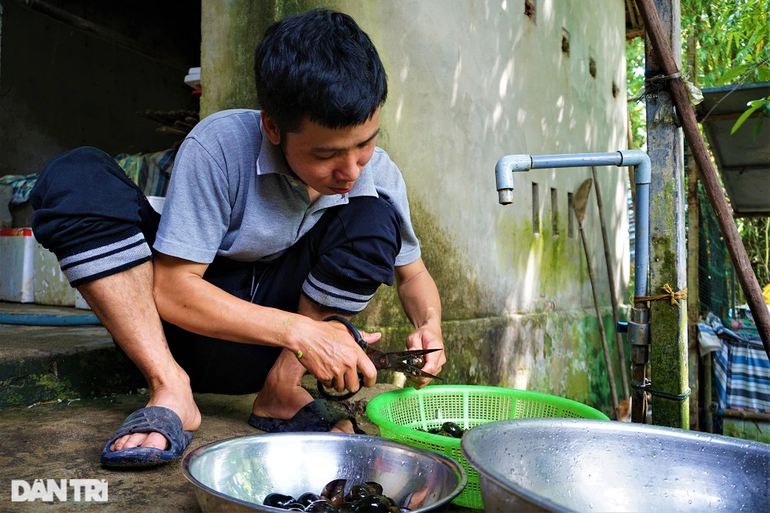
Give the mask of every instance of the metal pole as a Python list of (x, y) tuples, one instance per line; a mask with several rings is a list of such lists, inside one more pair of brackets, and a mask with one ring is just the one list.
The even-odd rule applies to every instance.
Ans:
[[(692, 152), (688, 145), (686, 162), (688, 183), (687, 188), (687, 212), (688, 218), (687, 257), (688, 309), (688, 322), (690, 381), (690, 387), (692, 391), (690, 399), (690, 410), (691, 428), (698, 430), (705, 418), (702, 414), (703, 395), (699, 380), (699, 370), (701, 360), (699, 352), (698, 333), (697, 324), (699, 319), (700, 301), (699, 267), (700, 263), (699, 253), (700, 211), (698, 188), (698, 173), (697, 164), (692, 157)], [(697, 30), (692, 30), (688, 36), (687, 51), (687, 67), (692, 70), (694, 84), (697, 88)]]
[(705, 432), (712, 433), (714, 432), (714, 410), (712, 410), (712, 381), (713, 372), (712, 359), (713, 353), (707, 353), (701, 360), (703, 368), (703, 382), (704, 395), (703, 406), (705, 422)]
[[(698, 366), (700, 359), (698, 348), (698, 332), (697, 328), (700, 304), (699, 299), (699, 218), (700, 208), (698, 190), (697, 165), (691, 157), (687, 160), (688, 184), (688, 237), (687, 241), (688, 259), (687, 263), (688, 285), (688, 309), (689, 363), (694, 367), (696, 379), (692, 380), (690, 386), (692, 390), (690, 409), (691, 422), (694, 429), (698, 429), (700, 424), (699, 406), (702, 394), (697, 392), (701, 388), (698, 383)], [(708, 409), (708, 402), (704, 406)]]
[[(628, 325), (628, 338), (631, 350), (632, 376), (632, 381), (634, 385), (632, 405), (632, 421), (636, 423), (645, 423), (647, 419), (647, 395), (644, 390), (647, 385), (647, 364), (649, 360), (650, 346), (650, 312), (646, 302), (634, 303)], [(635, 246), (635, 280), (634, 289), (637, 296), (646, 295), (648, 291), (648, 284), (650, 237), (650, 195), (651, 165), (646, 153), (647, 160), (637, 164), (634, 175), (636, 193), (635, 212), (635, 227), (636, 231)]]

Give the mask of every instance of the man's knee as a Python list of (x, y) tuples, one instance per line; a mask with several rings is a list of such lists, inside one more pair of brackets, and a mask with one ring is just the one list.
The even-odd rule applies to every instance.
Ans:
[[(340, 225), (344, 232), (341, 236), (340, 241), (350, 242), (352, 251), (376, 248), (384, 258), (392, 254), (394, 262), (401, 245), (400, 230), (400, 220), (394, 207), (386, 200), (380, 197), (360, 197), (351, 199), (349, 204), (342, 208), (338, 214)], [(359, 241), (366, 241), (366, 245), (362, 247), (358, 246)]]
[(363, 310), (381, 284), (392, 285), (396, 258), (401, 246), (399, 217), (392, 206), (382, 198), (363, 197), (351, 199), (350, 203), (338, 211), (326, 231), (319, 256), (302, 287), (303, 294), (316, 303), (343, 313), (354, 314)]
[(151, 258), (150, 247), (159, 218), (153, 212), (140, 191), (110, 156), (95, 148), (83, 147), (55, 156), (46, 166), (39, 176), (30, 198), (35, 212), (32, 218), (32, 226), (36, 239), (45, 247), (52, 250), (58, 257), (63, 270), (73, 287), (140, 264)]

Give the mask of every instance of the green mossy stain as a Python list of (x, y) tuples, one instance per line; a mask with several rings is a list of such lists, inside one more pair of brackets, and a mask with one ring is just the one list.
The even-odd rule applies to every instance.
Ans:
[[(473, 271), (475, 265), (454, 246), (452, 234), (442, 228), (434, 216), (425, 210), (415, 194), (410, 201), (410, 206), (412, 221), (421, 245), (422, 257), (437, 286), (441, 300), (443, 321), (489, 317), (494, 305), (490, 294), (479, 282), (478, 277)], [(403, 311), (395, 287), (381, 286), (366, 310), (357, 316), (357, 322), (366, 326), (391, 326), (409, 323)]]
[[(510, 354), (502, 356), (525, 363), (521, 371), (530, 374), (526, 384), (527, 389), (569, 398), (599, 409), (609, 416), (613, 413), (606, 367), (598, 332), (598, 325), (592, 310), (545, 313), (527, 315), (513, 321), (521, 325)], [(610, 347), (610, 355), (617, 386), (620, 390), (619, 371), (615, 351)], [(521, 386), (515, 375), (503, 377), (500, 382), (504, 386)], [(533, 358), (527, 363), (526, 350), (520, 348), (528, 344), (532, 347)], [(608, 308), (603, 310), (604, 323), (611, 323), (612, 315)]]
[(543, 358), (548, 359), (553, 356), (553, 351), (554, 343), (553, 338), (546, 333), (544, 336), (543, 351)]
[[(558, 232), (553, 234), (551, 222), (544, 223), (539, 234), (534, 233), (531, 219), (527, 217), (515, 223), (509, 216), (500, 215), (497, 222), (497, 256), (501, 268), (528, 269), (530, 262), (534, 260), (536, 264), (535, 268), (539, 275), (538, 292), (541, 297), (552, 297), (558, 295), (567, 283), (571, 287), (579, 287), (588, 280), (582, 248), (577, 231), (574, 238), (568, 236), (566, 225), (557, 224)], [(560, 218), (556, 221), (560, 223)]]
[(723, 435), (747, 440), (751, 440), (766, 443), (770, 443), (770, 423), (753, 420), (747, 420), (728, 418), (724, 418), (723, 423)]
[(266, 29), (275, 22), (285, 17), (307, 11), (313, 8), (328, 4), (328, 2), (297, 0), (276, 0), (272, 1), (234, 0), (223, 1), (216, 0), (201, 2), (202, 14), (201, 18), (202, 38), (201, 49), (202, 87), (205, 92), (201, 97), (201, 117), (223, 110), (234, 108), (258, 108), (254, 77), (254, 52)]
[[(679, 300), (681, 307), (672, 304), (666, 300), (651, 302), (651, 337), (652, 345), (650, 354), (651, 374), (653, 389), (676, 395), (681, 394), (687, 389), (687, 349), (684, 337), (686, 337), (687, 301)], [(658, 398), (654, 400), (655, 405), (653, 418), (656, 425), (685, 428), (689, 426), (689, 401), (675, 401)], [(658, 284), (668, 284), (676, 290), (676, 255), (670, 250), (671, 240), (667, 237), (656, 237), (653, 243), (653, 254), (662, 255), (662, 263), (656, 266), (660, 274), (657, 279)], [(652, 291), (652, 295), (659, 295), (663, 291)]]
[(24, 406), (38, 402), (59, 399), (76, 396), (68, 383), (59, 380), (52, 374), (30, 374), (19, 377), (0, 381), (0, 408), (18, 406)]
[(605, 402), (602, 398), (592, 393), (589, 374), (583, 370), (580, 370), (574, 367), (570, 367), (565, 390), (565, 395), (574, 400), (587, 404), (594, 405), (601, 404)]

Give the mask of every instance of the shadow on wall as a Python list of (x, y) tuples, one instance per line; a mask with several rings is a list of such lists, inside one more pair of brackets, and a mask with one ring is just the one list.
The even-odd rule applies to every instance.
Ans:
[[(590, 308), (592, 301), (577, 236), (569, 236), (568, 196), (591, 173), (590, 169), (533, 171), (522, 175), (513, 206), (500, 207), (495, 200), (493, 169), (498, 158), (509, 153), (555, 153), (617, 150), (625, 146), (624, 49), (624, 6), (609, 11), (603, 2), (535, 2), (535, 19), (524, 15), (524, 2), (514, 1), (452, 4), (428, 2), (406, 4), (398, 1), (350, 11), (353, 15), (371, 23), (364, 28), (374, 37), (390, 75), (391, 96), (383, 111), (383, 135), (380, 142), (399, 164), (408, 183), (411, 201), (418, 200), (451, 234), (453, 245), (473, 268), (470, 273), (494, 299), (497, 313), (532, 311), (540, 301), (554, 301), (557, 309)], [(611, 228), (625, 215), (625, 170), (601, 170), (607, 188), (603, 191)], [(598, 218), (589, 211), (586, 234), (592, 247), (602, 247)], [(607, 278), (602, 261), (593, 267), (606, 285)], [(540, 187), (540, 197), (533, 205), (532, 188), (535, 183)], [(564, 35), (569, 34), (569, 48), (564, 48)]]
[[(536, 389), (600, 405), (609, 394), (603, 363), (595, 357), (601, 351), (587, 271), (574, 220), (570, 221), (569, 196), (592, 171), (588, 169), (531, 171), (518, 178), (513, 206), (499, 206), (494, 185), (494, 165), (502, 155), (615, 151), (626, 147), (626, 120), (623, 5), (597, 1), (535, 2), (535, 20), (524, 15), (524, 2), (516, 0), (459, 3), (402, 1), (359, 6), (343, 3), (375, 41), (390, 76), (390, 97), (384, 110), (381, 143), (404, 172), (415, 224), (429, 267), (445, 300), (445, 335), (452, 360), (445, 372), (451, 379)], [(597, 168), (613, 247), (618, 281), (622, 281), (619, 260), (627, 255), (627, 231), (612, 237), (614, 228), (626, 228), (626, 170), (615, 168)], [(592, 195), (585, 227), (602, 304), (610, 305), (598, 215)], [(490, 328), (483, 322), (504, 323)], [(467, 333), (459, 324), (476, 329)], [(533, 199), (535, 183), (540, 196)], [(470, 302), (482, 300), (480, 309)]]

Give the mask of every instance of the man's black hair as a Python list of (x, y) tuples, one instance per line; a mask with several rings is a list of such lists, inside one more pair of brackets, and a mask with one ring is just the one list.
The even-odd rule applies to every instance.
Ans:
[(268, 28), (262, 41), (257, 48), (255, 58), (255, 71), (258, 100), (261, 108), (273, 118), (279, 130), (283, 132), (297, 132), (305, 118), (328, 128), (340, 128), (360, 125), (369, 119), (387, 98), (387, 76), (378, 54), (371, 40), (349, 15), (325, 9), (316, 9), (280, 21)]

